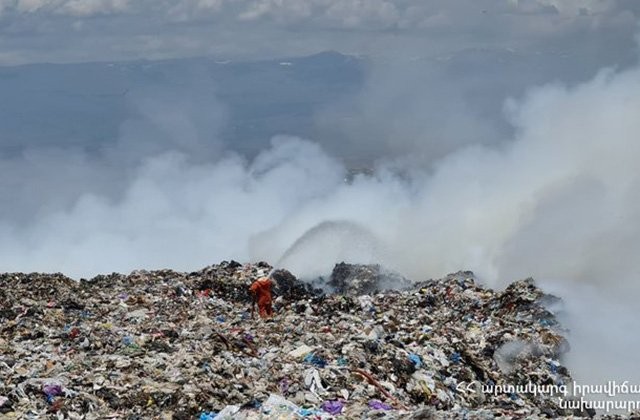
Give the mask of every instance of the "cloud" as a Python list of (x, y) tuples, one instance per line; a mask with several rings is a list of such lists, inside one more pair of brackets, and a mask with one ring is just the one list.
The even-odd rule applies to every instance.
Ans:
[(346, 27), (359, 27), (371, 25), (384, 27), (386, 28), (395, 26), (398, 22), (400, 15), (398, 8), (392, 2), (381, 0), (366, 1), (360, 0), (335, 2), (326, 10), (325, 15), (328, 18), (334, 19)]
[(93, 16), (99, 14), (103, 14), (122, 13), (127, 11), (130, 7), (130, 0), (68, 0), (59, 10), (60, 12), (69, 14), (76, 17)]
[(235, 1), (233, 0), (185, 0), (181, 1), (174, 1), (169, 4), (165, 12), (165, 14), (169, 20), (187, 22), (202, 19), (203, 16), (209, 16), (217, 14), (222, 11), (225, 6), (226, 5)]
[(102, 14), (109, 14), (126, 12), (131, 6), (130, 0), (19, 0), (15, 1), (9, 0), (2, 0), (0, 3), (0, 12), (14, 10), (19, 13), (23, 14), (38, 13), (47, 13), (67, 15), (78, 17), (87, 17)]
[(238, 17), (242, 20), (255, 20), (266, 17), (271, 18), (279, 22), (290, 23), (303, 20), (315, 21), (319, 25), (323, 25), (347, 28), (361, 28), (392, 27), (397, 23), (400, 16), (400, 12), (394, 3), (386, 0), (373, 0), (369, 1), (355, 0), (313, 0), (305, 2), (295, 1), (253, 0)]
[(237, 17), (241, 20), (246, 20), (251, 21), (266, 17), (273, 18), (278, 21), (287, 22), (295, 21), (305, 19), (311, 17), (318, 3), (311, 1), (303, 2), (292, 0), (259, 0), (257, 1), (246, 2), (244, 9)]
[[(36, 12), (43, 9), (54, 9), (64, 2), (60, 0), (19, 0), (14, 2), (16, 10), (22, 13), (31, 13)], [(7, 8), (7, 6), (4, 7)]]
[[(163, 0), (0, 0), (0, 48), (7, 58), (0, 65), (48, 61), (57, 62), (95, 61), (144, 58), (160, 58), (215, 54), (236, 57), (310, 54), (329, 49), (376, 55), (432, 55), (473, 47), (506, 48), (534, 51), (585, 49), (599, 40), (611, 39), (606, 49), (619, 50), (627, 46), (619, 38), (632, 38), (640, 12), (634, 4), (621, 0), (594, 1), (508, 0), (468, 0), (457, 2), (438, 0), (306, 0)], [(23, 32), (20, 37), (11, 36), (17, 27)], [(80, 25), (85, 19), (92, 19), (91, 24)]]
[(162, 2), (119, 0), (1, 0), (0, 10), (6, 11), (13, 10), (23, 14), (36, 13), (67, 14), (78, 17), (87, 17), (99, 14), (113, 14), (129, 12), (144, 13), (159, 13), (166, 16), (180, 16), (184, 19), (199, 19), (198, 13), (224, 13), (235, 19), (244, 20), (272, 19), (277, 22), (288, 23), (303, 20), (311, 20), (331, 25), (341, 25), (347, 28), (364, 28), (389, 27), (412, 22), (418, 26), (437, 17), (447, 16), (458, 23), (470, 23), (468, 19), (489, 22), (492, 14), (511, 14), (516, 16), (521, 12), (531, 13), (537, 11), (545, 14), (552, 9), (565, 18), (572, 18), (588, 15), (600, 15), (625, 8), (624, 2), (613, 0), (595, 0), (591, 1), (573, 0), (510, 0), (502, 1), (488, 0), (451, 3), (443, 0), (418, 1), (414, 0), (309, 0), (303, 1), (281, 0), (167, 0)]
[[(535, 0), (535, 3), (543, 8), (552, 7), (561, 14), (571, 16), (591, 14), (598, 14), (610, 11), (615, 9), (617, 1), (613, 0), (551, 0)], [(515, 0), (511, 0), (511, 2), (517, 4), (519, 6), (528, 3), (527, 1)]]

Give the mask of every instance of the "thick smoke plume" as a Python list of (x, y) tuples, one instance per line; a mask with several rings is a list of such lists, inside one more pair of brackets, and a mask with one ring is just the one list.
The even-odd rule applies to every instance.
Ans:
[[(636, 167), (640, 154), (640, 70), (617, 72), (606, 70), (587, 83), (571, 88), (556, 84), (533, 90), (523, 99), (507, 103), (506, 111), (516, 137), (497, 146), (469, 145), (445, 155), (429, 166), (407, 166), (400, 160), (378, 162), (372, 175), (357, 175), (351, 180), (342, 162), (311, 141), (288, 137), (274, 138), (270, 147), (251, 160), (224, 150), (209, 123), (224, 119), (222, 106), (204, 103), (194, 108), (188, 101), (149, 96), (133, 102), (137, 115), (123, 127), (121, 141), (95, 158), (76, 150), (35, 150), (2, 159), (2, 192), (7, 198), (0, 223), (0, 271), (61, 271), (78, 278), (104, 272), (163, 267), (188, 270), (225, 259), (270, 261), (287, 267), (303, 278), (328, 272), (336, 261), (377, 262), (416, 280), (471, 268), (487, 283), (499, 287), (515, 279), (532, 276), (567, 300), (567, 323), (572, 329), (573, 356), (568, 362), (581, 380), (640, 379), (635, 330), (640, 317), (633, 308), (640, 286), (640, 173)], [(201, 153), (202, 132), (213, 137), (207, 140), (207, 153)], [(211, 105), (210, 119), (202, 110)]]

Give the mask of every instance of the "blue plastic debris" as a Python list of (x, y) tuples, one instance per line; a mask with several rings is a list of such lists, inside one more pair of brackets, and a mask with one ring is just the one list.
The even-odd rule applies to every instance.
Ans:
[(218, 413), (216, 412), (202, 412), (199, 418), (201, 420), (214, 420)]
[(413, 363), (416, 368), (420, 368), (422, 365), (422, 361), (419, 355), (412, 353), (408, 355), (409, 360)]
[(458, 352), (455, 352), (450, 355), (450, 359), (452, 363), (456, 364), (460, 363), (462, 359), (461, 356)]
[(311, 409), (301, 408), (300, 408), (297, 413), (301, 416), (304, 417), (308, 417), (316, 414), (316, 411)]
[(323, 359), (315, 355), (315, 353), (310, 353), (302, 360), (306, 363), (307, 363), (311, 364), (317, 367), (323, 368), (326, 366), (327, 362)]

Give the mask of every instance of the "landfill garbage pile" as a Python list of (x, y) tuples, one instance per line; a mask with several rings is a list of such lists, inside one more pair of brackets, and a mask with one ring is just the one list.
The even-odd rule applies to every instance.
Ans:
[(335, 265), (328, 282), (328, 285), (333, 288), (335, 292), (340, 294), (357, 295), (375, 293), (386, 290), (402, 290), (410, 288), (413, 283), (401, 275), (386, 269), (379, 265), (375, 264), (366, 265), (360, 264), (350, 264), (342, 262)]
[(530, 280), (516, 282), (500, 293), (478, 286), (468, 271), (417, 284), (411, 290), (355, 295), (321, 295), (284, 270), (273, 272), (278, 284), (274, 319), (264, 320), (252, 316), (246, 287), (270, 266), (224, 262), (196, 272), (136, 271), (128, 275), (114, 274), (77, 282), (58, 274), (0, 274), (0, 418), (140, 419), (381, 418), (552, 418), (590, 415), (562, 410), (551, 395), (484, 393), (470, 386), (509, 384), (560, 384), (572, 380), (560, 361), (568, 345), (552, 314), (538, 303), (545, 296)]

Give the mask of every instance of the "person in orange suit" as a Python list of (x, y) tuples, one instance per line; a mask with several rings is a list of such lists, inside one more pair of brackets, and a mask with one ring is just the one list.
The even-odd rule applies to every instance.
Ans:
[(265, 277), (263, 272), (259, 273), (261, 277), (254, 281), (249, 288), (251, 293), (253, 302), (252, 305), (252, 316), (254, 312), (256, 303), (257, 303), (260, 317), (263, 318), (269, 318), (273, 316), (272, 301), (272, 287), (274, 286), (274, 282), (269, 277)]

